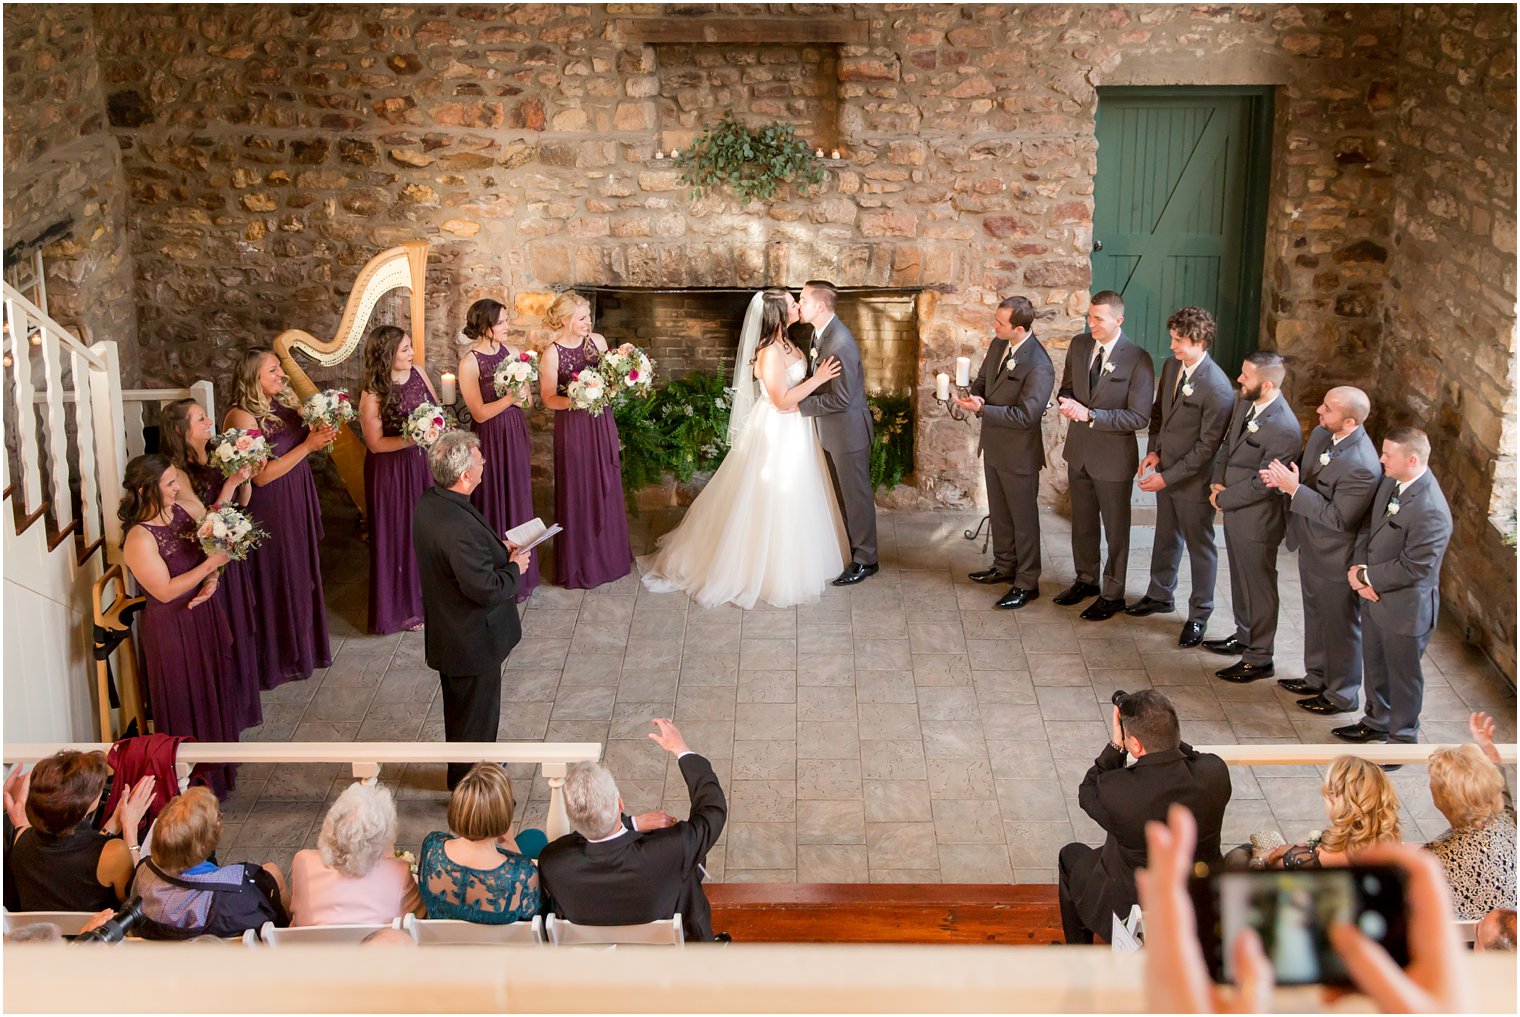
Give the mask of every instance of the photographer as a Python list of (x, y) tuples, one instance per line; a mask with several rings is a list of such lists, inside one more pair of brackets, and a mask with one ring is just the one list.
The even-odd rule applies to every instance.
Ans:
[[(1197, 861), (1218, 862), (1220, 857), (1220, 829), (1232, 789), (1227, 767), (1217, 755), (1199, 753), (1181, 740), (1176, 711), (1166, 697), (1150, 689), (1133, 694), (1114, 693), (1109, 742), (1090, 768), (1079, 789), (1079, 802), (1084, 811), (1107, 832), (1107, 840), (1098, 851), (1082, 843), (1067, 844), (1059, 853), (1059, 896), (1063, 928), (1067, 944), (1092, 944), (1095, 932), (1108, 937), (1113, 915), (1126, 916), (1137, 901), (1134, 872), (1146, 863), (1146, 823), (1164, 820), (1172, 803), (1184, 804), (1198, 819)], [(1126, 767), (1126, 753), (1137, 760)]]

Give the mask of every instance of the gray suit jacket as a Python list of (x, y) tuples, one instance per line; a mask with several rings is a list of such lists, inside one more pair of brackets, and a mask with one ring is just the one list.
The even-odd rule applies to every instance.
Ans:
[(1233, 411), (1234, 395), (1230, 380), (1210, 355), (1206, 355), (1194, 370), (1188, 386), (1193, 391), (1190, 395), (1177, 386), (1177, 379), (1182, 370), (1182, 362), (1174, 357), (1168, 358), (1163, 365), (1151, 415), (1148, 450), (1160, 457), (1160, 474), (1172, 497), (1207, 501), (1214, 460), (1221, 447)]
[(1364, 428), (1359, 428), (1332, 449), (1332, 433), (1320, 425), (1311, 433), (1300, 461), (1300, 487), (1289, 501), (1286, 541), (1289, 549), (1311, 557), (1325, 573), (1342, 575), (1351, 565), (1357, 534), (1370, 508), (1380, 475), (1378, 455)]
[(1279, 492), (1264, 485), (1258, 473), (1275, 459), (1287, 462), (1296, 460), (1302, 448), (1302, 428), (1284, 398), (1279, 396), (1256, 418), (1257, 430), (1253, 433), (1244, 426), (1253, 403), (1238, 398), (1221, 450), (1214, 466), (1213, 483), (1225, 486), (1216, 499), (1231, 529), (1250, 534), (1257, 541), (1276, 544), (1285, 537), (1286, 501)]
[(1006, 368), (1009, 342), (995, 338), (970, 387), (970, 394), (984, 398), (979, 449), (990, 466), (1016, 474), (1037, 474), (1046, 464), (1041, 420), (1049, 403), (1055, 380), (1053, 363), (1037, 337), (1030, 334), (1019, 347), (1011, 370)]
[(1074, 337), (1068, 349), (1063, 380), (1059, 394), (1090, 408), (1093, 420), (1089, 423), (1069, 423), (1063, 453), (1070, 467), (1084, 469), (1095, 479), (1115, 482), (1132, 480), (1139, 462), (1137, 431), (1148, 426), (1156, 383), (1151, 355), (1130, 341), (1121, 331), (1110, 356), (1113, 370), (1101, 375), (1095, 387), (1089, 388), (1089, 368), (1096, 341), (1086, 332)]
[(1434, 628), (1438, 617), (1440, 567), (1454, 527), (1447, 500), (1434, 476), (1429, 470), (1403, 492), (1397, 513), (1390, 515), (1386, 509), (1396, 489), (1396, 482), (1385, 475), (1380, 482), (1367, 517), (1357, 538), (1354, 563), (1367, 565), (1367, 579), (1380, 599), (1362, 602), (1363, 615), (1374, 620), (1383, 630), (1403, 635), (1420, 636)]
[(812, 347), (818, 356), (810, 356), (809, 373), (816, 364), (832, 356), (840, 359), (842, 371), (840, 375), (803, 399), (798, 408), (802, 415), (816, 419), (820, 444), (830, 454), (841, 454), (870, 450), (874, 432), (865, 391), (864, 370), (856, 340), (847, 327), (836, 315), (815, 339)]

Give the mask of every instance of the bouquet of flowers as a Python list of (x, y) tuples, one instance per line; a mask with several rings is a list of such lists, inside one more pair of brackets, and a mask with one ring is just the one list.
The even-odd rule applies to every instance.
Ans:
[(253, 523), (251, 518), (234, 507), (217, 504), (212, 506), (196, 526), (195, 535), (205, 554), (225, 553), (231, 560), (242, 561), (269, 535)]
[(526, 403), (533, 389), (539, 383), (539, 354), (534, 351), (526, 351), (503, 361), (498, 367), (493, 378), (497, 396), (504, 396), (510, 393), (515, 393), (519, 403)]
[(403, 433), (418, 446), (424, 448), (429, 447), (451, 427), (444, 410), (441, 406), (428, 402), (423, 402), (408, 416)]
[(610, 402), (615, 390), (611, 389), (602, 373), (595, 368), (588, 367), (581, 370), (567, 385), (566, 392), (573, 409), (588, 411), (593, 416), (599, 416)]
[(644, 352), (627, 342), (603, 354), (600, 369), (617, 396), (630, 391), (643, 395), (651, 389), (654, 378), (653, 364)]
[(354, 418), (356, 412), (348, 394), (342, 390), (328, 389), (314, 394), (305, 401), (300, 411), (302, 418), (308, 426), (314, 428), (323, 427), (337, 429)]
[(246, 466), (258, 471), (273, 455), (273, 451), (261, 431), (256, 429), (244, 430), (233, 428), (213, 437), (208, 444), (207, 454), (209, 462), (220, 470), (224, 477), (232, 477)]

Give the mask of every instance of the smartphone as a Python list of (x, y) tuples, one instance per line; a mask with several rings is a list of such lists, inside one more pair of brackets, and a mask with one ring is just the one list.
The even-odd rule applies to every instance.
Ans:
[(1409, 963), (1407, 940), (1406, 873), (1395, 866), (1365, 865), (1336, 868), (1285, 870), (1222, 870), (1192, 878), (1189, 886), (1196, 912), (1199, 938), (1214, 982), (1234, 982), (1233, 947), (1240, 932), (1249, 927), (1257, 932), (1279, 985), (1350, 985), (1348, 971), (1331, 946), (1328, 932), (1332, 924), (1343, 921), (1356, 925), (1368, 937), (1381, 945), (1401, 968)]

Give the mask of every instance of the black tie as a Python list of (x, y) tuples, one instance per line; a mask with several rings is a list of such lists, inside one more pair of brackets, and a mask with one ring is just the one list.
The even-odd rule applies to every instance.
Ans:
[(1103, 359), (1103, 350), (1100, 344), (1096, 350), (1096, 354), (1091, 362), (1089, 372), (1089, 392), (1090, 396), (1097, 384), (1100, 376)]
[(1183, 368), (1179, 368), (1178, 374), (1174, 384), (1172, 400), (1175, 404), (1179, 392), (1186, 376), (1186, 372)]

